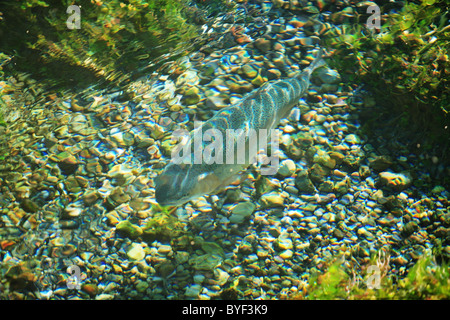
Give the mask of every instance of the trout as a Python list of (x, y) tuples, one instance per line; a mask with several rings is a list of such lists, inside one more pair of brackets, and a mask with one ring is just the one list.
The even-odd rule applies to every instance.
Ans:
[[(320, 49), (314, 61), (304, 70), (289, 78), (269, 81), (246, 95), (237, 103), (221, 110), (210, 119), (194, 130), (177, 145), (174, 149), (171, 160), (160, 175), (155, 178), (155, 199), (161, 205), (179, 206), (198, 197), (219, 192), (236, 180), (238, 174), (252, 163), (256, 157), (262, 140), (267, 139), (267, 130), (274, 130), (281, 120), (286, 117), (308, 89), (312, 72), (317, 68), (323, 65), (322, 57), (322, 49)], [(238, 161), (242, 149), (242, 145), (248, 157), (244, 157), (244, 161)], [(255, 133), (259, 139), (255, 139), (251, 133)], [(210, 146), (205, 143), (212, 140)], [(182, 150), (184, 155), (179, 155)]]

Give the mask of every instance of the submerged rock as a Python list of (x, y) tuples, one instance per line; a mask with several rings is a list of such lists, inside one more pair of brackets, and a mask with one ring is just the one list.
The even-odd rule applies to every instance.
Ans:
[(116, 227), (116, 232), (122, 236), (125, 237), (132, 239), (135, 239), (143, 234), (142, 230), (139, 226), (132, 224), (130, 221), (126, 220), (125, 221), (119, 222)]
[(311, 194), (316, 192), (315, 188), (313, 184), (309, 178), (308, 173), (306, 170), (301, 170), (298, 174), (295, 180), (295, 184), (298, 190), (302, 193), (307, 193)]
[(385, 171), (387, 172), (380, 172), (379, 175), (379, 183), (383, 186), (385, 186), (395, 191), (401, 191), (405, 189), (411, 185), (412, 183), (412, 179), (411, 175), (407, 172), (396, 173)]
[(231, 210), (231, 215), (229, 219), (231, 223), (241, 223), (250, 216), (252, 215), (255, 210), (256, 207), (254, 203), (248, 202), (243, 202), (238, 204), (232, 209)]

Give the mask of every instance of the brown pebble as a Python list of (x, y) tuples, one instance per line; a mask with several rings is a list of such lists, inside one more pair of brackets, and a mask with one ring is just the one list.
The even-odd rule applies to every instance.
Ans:
[(97, 285), (93, 284), (83, 284), (81, 287), (81, 289), (92, 297), (96, 296), (98, 292), (98, 289)]

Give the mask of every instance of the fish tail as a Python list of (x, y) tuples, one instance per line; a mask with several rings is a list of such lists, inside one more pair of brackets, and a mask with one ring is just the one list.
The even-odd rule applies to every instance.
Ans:
[(325, 61), (322, 58), (323, 52), (324, 52), (323, 48), (320, 48), (315, 58), (311, 64), (307, 67), (306, 71), (310, 74), (312, 74), (313, 71), (318, 68), (325, 65)]

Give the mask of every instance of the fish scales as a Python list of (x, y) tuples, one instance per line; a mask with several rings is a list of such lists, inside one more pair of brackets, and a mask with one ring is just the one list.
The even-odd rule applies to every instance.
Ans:
[[(250, 164), (256, 153), (246, 155), (244, 163), (237, 161), (238, 153), (232, 154), (233, 162), (227, 156), (227, 151), (236, 151), (239, 139), (245, 139), (245, 150), (250, 150), (249, 131), (253, 130), (257, 131), (263, 129), (270, 130), (279, 124), (280, 120), (288, 115), (290, 111), (308, 89), (311, 74), (313, 70), (321, 65), (321, 49), (316, 58), (310, 66), (303, 71), (290, 78), (271, 81), (264, 84), (246, 95), (237, 103), (221, 110), (217, 114), (190, 133), (188, 139), (176, 146), (180, 150), (185, 146), (194, 151), (183, 155), (177, 159), (173, 157), (162, 173), (155, 180), (155, 198), (160, 205), (181, 205), (188, 201), (203, 195), (214, 193), (229, 185), (236, 177), (236, 175)], [(222, 150), (222, 158), (214, 158), (211, 153), (209, 158), (205, 158), (199, 163), (195, 163), (195, 153), (199, 154), (206, 149), (211, 141), (219, 143)], [(202, 138), (207, 136), (209, 132), (215, 132), (221, 137), (223, 141), (213, 139), (207, 142)], [(227, 132), (235, 133), (231, 143), (227, 144)], [(201, 145), (195, 145), (196, 138), (201, 141)]]

